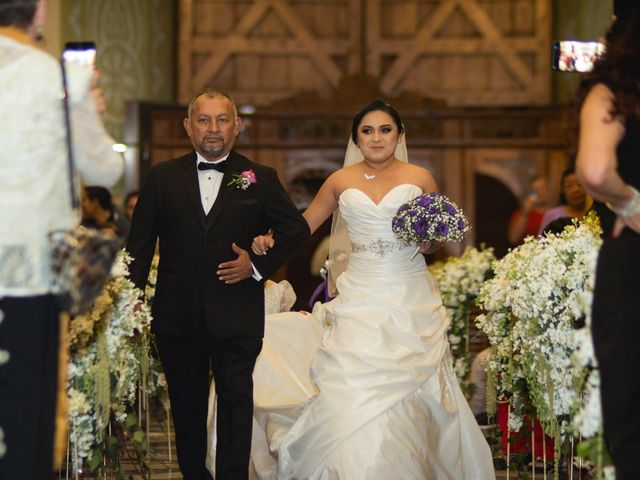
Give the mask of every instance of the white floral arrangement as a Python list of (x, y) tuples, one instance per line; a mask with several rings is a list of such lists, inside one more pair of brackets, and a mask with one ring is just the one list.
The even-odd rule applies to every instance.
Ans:
[[(168, 394), (168, 387), (164, 373), (160, 361), (156, 355), (150, 355), (149, 362), (147, 389), (148, 397), (156, 398), (163, 405), (164, 410), (168, 412), (170, 408)], [(145, 290), (145, 300), (150, 310), (154, 298), (157, 279), (159, 260), (159, 255), (155, 254), (152, 260)], [(151, 339), (152, 349), (154, 345), (153, 339), (153, 335), (151, 333)]]
[[(522, 424), (525, 413), (532, 408), (546, 433), (555, 438), (557, 454), (562, 444), (575, 435), (572, 419), (582, 419), (599, 409), (599, 398), (593, 387), (597, 382), (597, 376), (591, 377), (585, 382), (587, 367), (593, 366), (589, 326), (577, 329), (590, 314), (597, 256), (601, 244), (599, 223), (595, 214), (590, 214), (584, 221), (567, 227), (559, 234), (548, 234), (539, 240), (531, 237), (493, 265), (495, 277), (484, 284), (478, 297), (479, 305), (488, 312), (476, 318), (478, 325), (490, 340), (492, 350), (487, 362), (489, 381), (487, 397), (490, 403), (487, 410), (495, 412), (496, 399), (508, 400), (511, 406), (509, 424), (511, 430), (518, 431)], [(580, 425), (586, 434), (598, 431), (601, 421), (598, 413), (590, 422), (583, 420)]]
[(138, 385), (146, 382), (148, 366), (151, 316), (149, 308), (141, 299), (141, 293), (127, 277), (130, 258), (123, 249), (119, 254), (108, 281), (92, 309), (84, 315), (72, 318), (70, 324), (70, 362), (68, 372), (69, 421), (70, 453), (76, 469), (81, 470), (84, 462), (88, 461), (92, 470), (99, 463), (100, 457), (106, 455), (104, 441), (110, 420), (123, 425), (133, 408)]
[(456, 374), (460, 383), (464, 385), (470, 374), (471, 360), (469, 352), (469, 315), (476, 306), (476, 299), (483, 284), (492, 274), (492, 266), (495, 256), (492, 248), (483, 248), (467, 247), (461, 257), (450, 257), (444, 262), (439, 262), (430, 266), (429, 270), (437, 284), (441, 294), (443, 304), (447, 311), (450, 321), (448, 336)]

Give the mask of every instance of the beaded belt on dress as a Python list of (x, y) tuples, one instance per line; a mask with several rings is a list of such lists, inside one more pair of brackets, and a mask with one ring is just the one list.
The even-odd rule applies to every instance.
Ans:
[(392, 240), (378, 239), (379, 240), (372, 241), (365, 244), (356, 243), (352, 243), (352, 252), (356, 253), (363, 252), (368, 252), (373, 254), (378, 257), (384, 257), (389, 254), (400, 250), (404, 248), (403, 244), (397, 241)]

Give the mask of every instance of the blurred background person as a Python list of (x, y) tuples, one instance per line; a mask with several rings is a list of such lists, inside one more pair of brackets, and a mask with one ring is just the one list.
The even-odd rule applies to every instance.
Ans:
[(538, 233), (542, 219), (545, 213), (547, 204), (547, 191), (546, 182), (543, 177), (535, 176), (530, 183), (530, 190), (518, 209), (512, 215), (509, 223), (508, 234), (509, 243), (513, 246), (519, 245), (528, 235), (535, 235)]
[[(65, 127), (63, 122), (62, 81), (60, 63), (34, 44), (46, 20), (46, 0), (0, 0), (0, 104), (3, 114), (0, 118), (0, 213), (0, 349), (9, 351), (9, 361), (0, 367), (0, 425), (4, 431), (6, 454), (0, 461), (0, 479), (41, 480), (51, 478), (58, 364), (59, 308), (51, 292), (50, 247), (47, 233), (59, 229), (73, 229), (77, 224), (71, 208)], [(88, 183), (112, 185), (124, 171), (121, 157), (112, 150), (113, 142), (104, 129), (97, 107), (103, 104), (95, 87), (95, 75), (91, 70), (68, 66), (69, 98), (77, 169)]]
[[(640, 354), (637, 346), (640, 330), (638, 307), (640, 260), (640, 153), (640, 6), (637, 1), (616, 0), (614, 4), (615, 19), (606, 36), (606, 51), (595, 64), (594, 70), (582, 79), (577, 98), (578, 141), (577, 164), (578, 177), (589, 194), (598, 202), (595, 208), (602, 214), (605, 233), (598, 259), (592, 311), (592, 328), (595, 354), (600, 368), (604, 436), (615, 465), (617, 480), (638, 479), (640, 467), (640, 412), (637, 408), (637, 400), (640, 393), (640, 377), (635, 374), (640, 366)], [(611, 212), (615, 217), (614, 222), (605, 221)]]
[(112, 199), (111, 194), (107, 188), (99, 186), (84, 186), (83, 193), (81, 199), (82, 225), (86, 227), (101, 230), (111, 230), (114, 234), (119, 234), (119, 230), (116, 224)]
[(124, 212), (126, 219), (130, 222), (132, 218), (134, 210), (138, 200), (139, 195), (139, 191), (132, 191), (127, 194), (125, 198), (124, 205)]
[(583, 217), (589, 209), (592, 203), (584, 188), (580, 183), (576, 174), (574, 167), (569, 167), (562, 172), (560, 184), (561, 192), (559, 198), (559, 205), (547, 211), (542, 218), (538, 233), (540, 235), (547, 226), (553, 221), (564, 217), (572, 219), (579, 219)]
[[(134, 210), (138, 200), (139, 195), (139, 191), (131, 191), (126, 195), (123, 203), (121, 208), (116, 210), (116, 218), (121, 220), (117, 225), (121, 236), (126, 239), (128, 235)], [(122, 215), (117, 215), (121, 209), (122, 210)]]

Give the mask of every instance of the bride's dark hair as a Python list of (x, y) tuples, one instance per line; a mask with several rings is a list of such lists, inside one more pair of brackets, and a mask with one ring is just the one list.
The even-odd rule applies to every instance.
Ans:
[(391, 116), (398, 129), (398, 133), (404, 133), (404, 127), (401, 119), (397, 111), (389, 104), (383, 100), (377, 99), (368, 104), (357, 113), (353, 120), (351, 134), (353, 142), (357, 145), (357, 130), (361, 123), (364, 116), (373, 111), (383, 111)]

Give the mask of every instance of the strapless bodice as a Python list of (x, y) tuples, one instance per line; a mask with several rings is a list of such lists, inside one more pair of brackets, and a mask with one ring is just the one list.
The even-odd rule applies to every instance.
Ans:
[(394, 186), (377, 204), (366, 194), (357, 188), (349, 188), (343, 191), (339, 198), (339, 208), (347, 226), (352, 249), (348, 268), (365, 271), (371, 274), (412, 270), (424, 268), (424, 261), (421, 255), (415, 256), (416, 247), (403, 245), (393, 232), (391, 226), (392, 219), (401, 205), (423, 193), (420, 187), (407, 183)]

